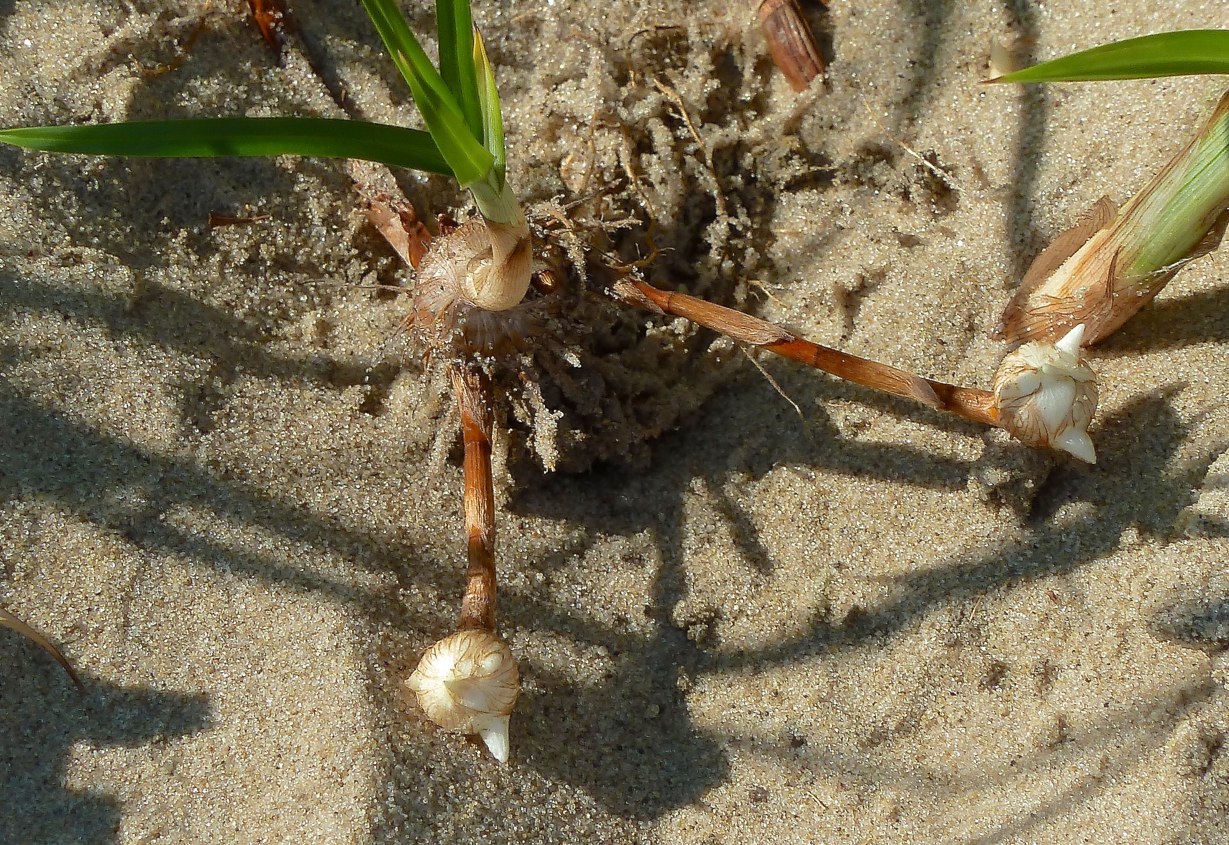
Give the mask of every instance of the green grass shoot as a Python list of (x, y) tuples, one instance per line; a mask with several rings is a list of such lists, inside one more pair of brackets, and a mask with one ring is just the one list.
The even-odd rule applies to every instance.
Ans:
[(1019, 83), (1114, 80), (1200, 74), (1229, 74), (1229, 30), (1188, 30), (1148, 35), (1107, 44), (1058, 58), (988, 80), (997, 83)]
[(191, 119), (75, 126), (0, 129), (0, 142), (49, 152), (148, 157), (194, 157), (290, 155), (356, 159), (451, 176), (472, 192), (484, 217), (505, 223), (518, 217), (517, 202), (506, 192), (504, 136), (493, 72), (480, 39), (476, 39), (468, 0), (438, 0), (436, 8), (440, 42), (440, 71), (435, 68), (393, 0), (361, 0), (398, 69), (406, 79), (428, 131), (369, 122), (304, 117)]

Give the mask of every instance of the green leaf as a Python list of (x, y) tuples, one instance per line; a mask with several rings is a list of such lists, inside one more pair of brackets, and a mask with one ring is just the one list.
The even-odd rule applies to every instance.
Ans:
[(469, 0), (437, 0), (436, 5), (439, 46), (440, 72), (445, 83), (456, 99), (472, 133), (477, 138), (482, 138), (483, 128), (479, 99), (480, 95), (474, 52), (474, 30)]
[(412, 32), (393, 0), (362, 0), (363, 5), (389, 51), (394, 62), (409, 84), (413, 97), (430, 133), (463, 188), (488, 177), (494, 164), (494, 158), (483, 146), (468, 125), (457, 102)]
[(492, 67), (485, 50), (484, 42), (479, 32), (474, 31), (473, 60), (478, 72), (478, 90), (484, 142), (486, 149), (495, 157), (494, 167), (498, 180), (497, 187), (502, 190), (504, 184), (506, 164), (506, 151), (499, 96)]
[(995, 78), (991, 82), (1020, 82), (1088, 81), (1200, 74), (1229, 74), (1229, 30), (1190, 30), (1155, 34), (1111, 43), (1062, 57)]
[(452, 176), (453, 172), (428, 132), (348, 119), (292, 118), (231, 118), (154, 121), (74, 126), (17, 128), (0, 131), (0, 142), (52, 152), (153, 157), (202, 157), (291, 155), (358, 159)]

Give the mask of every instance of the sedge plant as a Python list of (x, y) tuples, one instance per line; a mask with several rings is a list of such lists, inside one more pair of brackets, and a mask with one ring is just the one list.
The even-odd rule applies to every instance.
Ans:
[[(519, 674), (510, 649), (496, 633), (495, 519), (491, 460), (496, 378), (518, 387), (540, 376), (517, 370), (516, 354), (535, 344), (540, 354), (559, 354), (574, 338), (558, 336), (583, 318), (560, 313), (595, 293), (602, 300), (687, 319), (724, 334), (744, 347), (763, 349), (855, 382), (981, 423), (1005, 428), (1025, 442), (1065, 451), (1085, 460), (1093, 460), (1092, 444), (1085, 431), (1096, 400), (1079, 348), (1079, 332), (1029, 352), (1013, 371), (1009, 387), (992, 391), (951, 385), (812, 343), (771, 322), (682, 293), (661, 290), (642, 280), (637, 269), (602, 255), (596, 267), (578, 268), (574, 256), (591, 254), (542, 238), (536, 244), (524, 209), (509, 185), (503, 126), (493, 68), (474, 25), (469, 0), (436, 0), (439, 62), (434, 66), (393, 0), (362, 0), (363, 6), (408, 85), (426, 130), (360, 121), (294, 117), (198, 119), (0, 130), (0, 142), (48, 152), (151, 157), (199, 157), (292, 155), (355, 159), (450, 176), (471, 193), (478, 217), (431, 240), (411, 290), (412, 308), (406, 323), (424, 355), (446, 367), (456, 397), (464, 449), (464, 517), (468, 566), (456, 632), (428, 649), (406, 686), (432, 720), (448, 730), (480, 735), (494, 756), (503, 761), (509, 756), (509, 718), (519, 691)], [(547, 237), (554, 231), (544, 224), (537, 230)]]
[(507, 179), (504, 132), (493, 68), (474, 25), (469, 0), (436, 0), (439, 64), (434, 66), (393, 0), (362, 0), (363, 6), (410, 89), (426, 130), (363, 121), (300, 117), (195, 119), (133, 122), (102, 125), (16, 128), (0, 131), (0, 142), (47, 152), (150, 157), (198, 157), (291, 155), (354, 159), (450, 176), (471, 194), (479, 216), (445, 237), (437, 238), (422, 267), (410, 325), (428, 352), (440, 354), (450, 365), (460, 407), (466, 452), (465, 522), (469, 538), (469, 568), (458, 632), (432, 648), (409, 684), (430, 717), (445, 728), (480, 734), (496, 758), (508, 759), (508, 719), (519, 688), (516, 665), (507, 646), (495, 633), (494, 508), (490, 466), (491, 411), (486, 394), (489, 387), (471, 339), (487, 324), (483, 316), (515, 310), (530, 288), (533, 248), (528, 220)]
[[(996, 404), (1012, 431), (1027, 441), (1030, 431), (1086, 460), (1093, 460), (1092, 443), (1083, 432), (1095, 411), (1098, 390), (1094, 372), (1081, 361), (1081, 348), (1108, 337), (1149, 302), (1183, 266), (1218, 246), (1229, 218), (1229, 92), (1194, 136), (1121, 210), (1106, 196), (1035, 258), (993, 333), (1013, 347), (1000, 366), (995, 379)], [(1229, 30), (1198, 30), (1157, 34), (1108, 44), (997, 77), (992, 82), (1044, 82), (1108, 80), (1207, 73), (1229, 73)]]

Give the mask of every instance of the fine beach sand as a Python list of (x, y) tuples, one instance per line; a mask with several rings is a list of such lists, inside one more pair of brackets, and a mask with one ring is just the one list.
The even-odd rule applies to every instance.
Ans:
[[(788, 402), (743, 354), (677, 322), (628, 314), (626, 327), (655, 353), (625, 359), (647, 382), (621, 412), (672, 430), (646, 444), (616, 427), (561, 456), (586, 472), (542, 471), (515, 419), (498, 469), (501, 625), (525, 676), (507, 765), (429, 723), (398, 689), (423, 648), (452, 630), (464, 569), (455, 422), (444, 385), (396, 333), (406, 302), (369, 286), (409, 280), (366, 221), (345, 163), (310, 160), (123, 161), (1, 150), (0, 155), (0, 603), (62, 644), (86, 682), (83, 696), (36, 647), (0, 631), (0, 843), (178, 843), (1229, 843), (1229, 355), (1229, 248), (1197, 261), (1091, 359), (1100, 376), (1096, 467), (1033, 451), (1001, 435), (759, 355)], [(1104, 194), (1124, 201), (1190, 136), (1223, 91), (1223, 77), (1028, 88), (979, 86), (995, 39), (1037, 60), (1148, 31), (1229, 25), (1224, 3), (837, 3), (820, 19), (832, 58), (828, 90), (795, 95), (769, 62), (750, 2), (507, 0), (475, 5), (503, 90), (513, 181), (530, 201), (582, 201), (637, 222), (618, 242), (626, 256), (666, 246), (649, 278), (744, 306), (818, 341), (946, 381), (986, 388), (1003, 350), (988, 334), (1032, 256)], [(279, 67), (237, 0), (0, 1), (0, 126), (198, 115), (340, 114), (329, 85), (367, 119), (414, 123), (406, 92), (355, 1), (291, 0), (300, 30)], [(426, 215), (465, 206), (444, 181), (402, 174), (399, 185)], [(256, 221), (209, 228), (209, 213)], [(429, 3), (415, 2), (414, 25), (429, 27)]]

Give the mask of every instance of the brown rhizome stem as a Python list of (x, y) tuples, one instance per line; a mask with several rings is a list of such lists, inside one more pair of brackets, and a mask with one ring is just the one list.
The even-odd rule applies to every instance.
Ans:
[(826, 68), (826, 62), (798, 0), (758, 0), (757, 17), (774, 62), (785, 76), (795, 92), (805, 91), (815, 77), (824, 75)]
[(798, 337), (773, 323), (684, 293), (663, 291), (639, 279), (624, 278), (613, 285), (612, 294), (627, 304), (685, 318), (721, 333), (742, 344), (766, 350), (867, 387), (918, 402), (977, 423), (1004, 428), (1022, 442), (1066, 452), (1085, 462), (1096, 463), (1095, 448), (1086, 431), (1097, 406), (1096, 376), (1084, 361), (1079, 345), (1085, 328), (1082, 323), (1055, 342), (1036, 342), (1025, 345), (1005, 356), (994, 376), (994, 392), (937, 382), (885, 364), (854, 356)]
[[(663, 313), (688, 319), (700, 325), (721, 333), (742, 344), (766, 350), (863, 386), (916, 401), (935, 409), (955, 414), (971, 421), (996, 426), (1001, 425), (993, 394), (989, 391), (952, 385), (927, 379), (891, 366), (856, 356), (797, 337), (771, 322), (687, 294), (661, 290), (641, 280), (629, 280), (615, 287), (616, 293), (630, 286)], [(644, 307), (638, 296), (622, 297), (625, 302)]]
[[(494, 758), (505, 763), (510, 756), (510, 716), (519, 692), (519, 671), (509, 646), (495, 633), (497, 592), (495, 561), (494, 487), (491, 458), (494, 421), (494, 398), (490, 379), (470, 356), (460, 356), (449, 365), (449, 376), (457, 403), (463, 443), (463, 517), (467, 552), (466, 582), (455, 633), (436, 642), (425, 653), (405, 684), (429, 719), (446, 729), (480, 736)], [(368, 201), (368, 218), (405, 261), (418, 271), (434, 240), (410, 203), (382, 193)]]
[(466, 584), (457, 626), (458, 630), (472, 629), (495, 630), (496, 592), (494, 493), (492, 467), (493, 396), (489, 379), (476, 368), (458, 364), (451, 367), (450, 376), (459, 409), (464, 452), (463, 465), (464, 487), (464, 522), (467, 550)]

